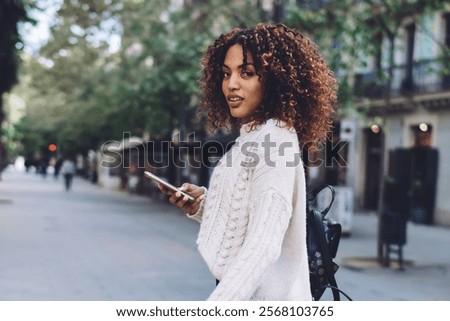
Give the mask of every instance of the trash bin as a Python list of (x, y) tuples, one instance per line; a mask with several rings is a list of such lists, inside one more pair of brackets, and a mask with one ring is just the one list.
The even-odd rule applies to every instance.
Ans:
[(407, 220), (405, 215), (395, 211), (389, 209), (385, 209), (382, 216), (382, 237), (383, 243), (387, 244), (404, 245), (406, 244), (406, 224)]
[(406, 190), (399, 182), (394, 180), (391, 178), (386, 178), (384, 189), (384, 202), (383, 211), (381, 217), (381, 238), (385, 251), (384, 266), (390, 266), (390, 253), (398, 253), (398, 260), (399, 268), (403, 269), (404, 264), (403, 259), (403, 247), (406, 243), (406, 233), (408, 217), (408, 196)]

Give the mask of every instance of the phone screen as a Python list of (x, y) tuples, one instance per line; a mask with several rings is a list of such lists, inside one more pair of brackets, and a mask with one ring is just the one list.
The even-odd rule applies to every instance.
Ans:
[(178, 188), (171, 184), (167, 182), (161, 178), (147, 171), (145, 171), (144, 174), (146, 177), (151, 179), (161, 184), (175, 192), (179, 192), (184, 196), (189, 197), (187, 198), (191, 201), (194, 201), (195, 199), (195, 198), (185, 192), (182, 191)]

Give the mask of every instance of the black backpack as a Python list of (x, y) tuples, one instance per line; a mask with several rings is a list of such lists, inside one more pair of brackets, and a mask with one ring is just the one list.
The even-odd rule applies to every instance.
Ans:
[[(334, 300), (339, 301), (341, 292), (348, 300), (352, 301), (350, 297), (338, 288), (335, 277), (335, 274), (339, 267), (333, 260), (336, 256), (341, 235), (341, 225), (326, 216), (331, 207), (335, 197), (335, 191), (331, 185), (319, 185), (310, 191), (307, 196), (307, 242), (308, 260), (310, 276), (310, 281), (312, 297), (316, 302), (320, 299), (327, 288), (331, 288)], [(320, 192), (326, 188), (330, 189), (332, 197), (328, 207), (321, 211), (314, 209), (312, 206)]]

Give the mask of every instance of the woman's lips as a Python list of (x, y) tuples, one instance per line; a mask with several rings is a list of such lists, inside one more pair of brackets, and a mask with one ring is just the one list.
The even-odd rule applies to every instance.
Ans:
[(227, 101), (229, 106), (232, 107), (237, 107), (241, 104), (244, 99), (244, 98), (239, 96), (233, 95), (229, 95), (231, 96), (227, 96)]

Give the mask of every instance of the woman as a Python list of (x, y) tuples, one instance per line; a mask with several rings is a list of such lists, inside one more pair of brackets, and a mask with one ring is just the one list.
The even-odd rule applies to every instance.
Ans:
[(161, 190), (170, 195), (169, 201), (181, 208), (190, 218), (201, 222), (197, 243), (200, 252), (218, 283), (208, 300), (311, 300), (306, 244), (306, 194), (304, 170), (300, 158), (300, 145), (313, 144), (325, 138), (332, 125), (332, 117), (336, 103), (336, 83), (333, 74), (326, 65), (312, 42), (298, 32), (283, 25), (259, 24), (250, 29), (235, 29), (217, 39), (208, 49), (202, 60), (203, 75), (199, 82), (203, 92), (200, 108), (208, 113), (209, 121), (213, 128), (228, 126), (240, 129), (240, 135), (231, 149), (226, 153), (213, 172), (208, 189), (191, 184), (183, 184), (182, 189), (197, 199), (192, 203), (178, 193), (172, 193), (160, 186)]

